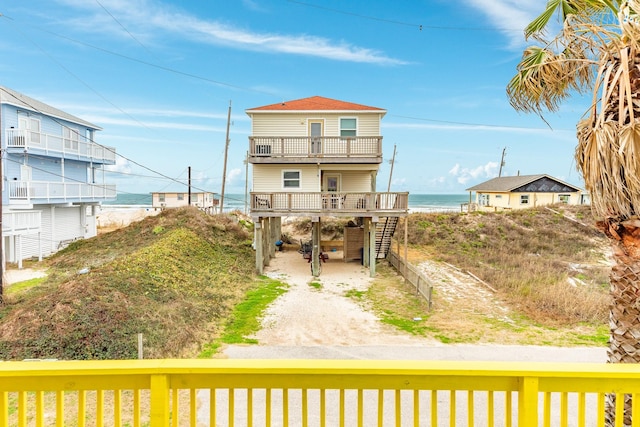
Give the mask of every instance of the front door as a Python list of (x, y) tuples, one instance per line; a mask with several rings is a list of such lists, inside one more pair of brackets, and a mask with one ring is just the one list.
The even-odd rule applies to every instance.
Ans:
[(319, 120), (309, 120), (309, 131), (311, 147), (310, 148), (310, 154), (318, 154), (322, 153), (322, 147), (323, 125), (323, 121)]
[(340, 192), (341, 180), (340, 174), (324, 174), (323, 191), (326, 192), (325, 197), (326, 202), (325, 203), (326, 207), (333, 209), (338, 209), (341, 207), (341, 203), (342, 197), (335, 193)]

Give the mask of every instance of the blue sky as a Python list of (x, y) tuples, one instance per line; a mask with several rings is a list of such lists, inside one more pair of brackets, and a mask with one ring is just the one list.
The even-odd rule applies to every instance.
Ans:
[(96, 138), (99, 144), (115, 147), (121, 156), (107, 179), (123, 193), (147, 193), (153, 191), (180, 191), (184, 186), (166, 177), (186, 182), (187, 168), (191, 166), (193, 187), (219, 193), (221, 189), (228, 106), (232, 105), (226, 193), (245, 192), (245, 158), (251, 124), (245, 109), (317, 95), (387, 109), (382, 125), (385, 157), (378, 176), (378, 191), (387, 190), (394, 143), (398, 147), (390, 190), (417, 193), (464, 193), (464, 189), (498, 175), (501, 153), (507, 148), (502, 176), (546, 173), (575, 185), (583, 186), (573, 158), (576, 143), (575, 126), (587, 107), (587, 98), (577, 97), (568, 101), (558, 113), (544, 115), (549, 126), (537, 116), (513, 111), (504, 92), (526, 43), (521, 29), (543, 10), (544, 2), (537, 0), (386, 0), (207, 0), (28, 0), (0, 5), (0, 84), (72, 113), (103, 128)]

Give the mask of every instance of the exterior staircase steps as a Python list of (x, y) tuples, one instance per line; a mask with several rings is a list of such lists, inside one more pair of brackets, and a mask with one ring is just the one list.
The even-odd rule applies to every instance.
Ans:
[(396, 229), (399, 218), (397, 217), (384, 217), (377, 223), (376, 230), (376, 258), (386, 258), (387, 255), (391, 247), (392, 237)]

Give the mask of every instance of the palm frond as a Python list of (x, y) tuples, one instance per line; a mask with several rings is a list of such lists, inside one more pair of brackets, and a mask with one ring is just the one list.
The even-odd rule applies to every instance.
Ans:
[(619, 9), (618, 4), (611, 0), (549, 0), (543, 13), (533, 20), (524, 30), (526, 39), (530, 37), (543, 34), (548, 27), (553, 17), (558, 15), (560, 22), (564, 23), (569, 16), (576, 15), (590, 16), (605, 11), (609, 11), (615, 15)]
[(592, 76), (592, 72), (583, 69), (578, 58), (568, 59), (564, 53), (556, 54), (549, 49), (535, 46), (531, 46), (525, 50), (521, 61), (518, 66), (518, 73), (512, 78), (507, 87), (507, 92), (511, 105), (518, 110), (529, 112), (541, 113), (544, 108), (550, 111), (557, 111), (560, 103), (569, 96), (571, 90), (581, 90), (585, 82)]

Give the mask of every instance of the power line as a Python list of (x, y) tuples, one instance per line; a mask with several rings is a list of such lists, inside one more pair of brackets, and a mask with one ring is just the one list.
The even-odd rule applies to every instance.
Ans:
[[(268, 95), (275, 98), (277, 96), (270, 92), (243, 86), (236, 85), (189, 73), (165, 66), (146, 61), (119, 53), (78, 40), (38, 27), (27, 24), (20, 24), (74, 43), (87, 47), (115, 56), (131, 61), (172, 73), (218, 85), (240, 90)], [(0, 12), (0, 17), (10, 20), (15, 22), (16, 21)]]
[[(107, 151), (128, 161), (142, 168), (174, 182), (179, 183), (184, 185), (185, 184), (175, 179), (144, 165), (117, 152), (110, 147), (105, 146), (94, 141), (93, 138), (89, 138), (89, 141), (94, 144), (103, 148)], [(30, 108), (39, 113), (45, 115), (49, 117), (61, 126), (66, 127), (76, 134), (76, 135), (80, 136), (79, 132), (75, 129), (69, 128), (59, 120), (52, 116), (47, 115), (23, 99), (19, 99), (9, 92), (4, 92), (13, 97), (19, 101), (29, 106)]]
[[(491, 124), (473, 123), (440, 120), (425, 118), (416, 117), (400, 115), (396, 115), (390, 114), (389, 117), (395, 117), (413, 120), (430, 122), (446, 124), (459, 125), (473, 127), (503, 128), (514, 129), (537, 130), (548, 130), (543, 128), (537, 128), (517, 126)], [(570, 130), (564, 129), (556, 129), (559, 130), (569, 131)]]
[(139, 41), (118, 19), (98, 0), (95, 0), (98, 5), (120, 26), (126, 33), (144, 49), (149, 53), (153, 55), (146, 47), (146, 46)]
[[(409, 26), (418, 28), (421, 32), (423, 29), (442, 30), (465, 31), (490, 31), (495, 32), (496, 28), (468, 27), (460, 27), (438, 26), (418, 24), (402, 21), (388, 19), (346, 11), (319, 5), (295, 0), (287, 0), (288, 2), (332, 12), (356, 17), (363, 19), (398, 25)], [(513, 31), (523, 31), (519, 28), (517, 29), (513, 29)]]
[(365, 19), (399, 25), (409, 26), (417, 28), (422, 31), (423, 25), (419, 24), (405, 22), (370, 16), (327, 7), (309, 3), (293, 0), (287, 0), (291, 3), (294, 3), (306, 6), (329, 11), (336, 13), (353, 16)]

